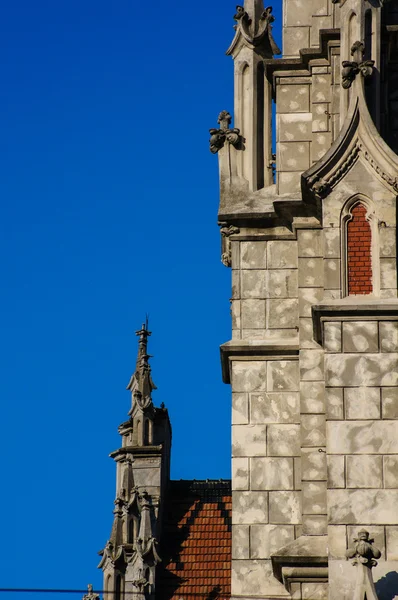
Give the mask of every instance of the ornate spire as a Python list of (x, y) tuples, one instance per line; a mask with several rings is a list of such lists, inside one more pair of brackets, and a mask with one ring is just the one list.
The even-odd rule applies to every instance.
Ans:
[(264, 8), (263, 0), (245, 0), (244, 6), (238, 5), (234, 17), (237, 24), (235, 25), (236, 35), (226, 54), (233, 55), (239, 41), (243, 39), (243, 44), (252, 48), (256, 48), (258, 53), (265, 58), (270, 58), (281, 53), (272, 35), (272, 24), (276, 18), (273, 15), (271, 6)]
[(132, 408), (129, 414), (131, 414), (136, 403), (142, 410), (152, 405), (152, 399), (151, 395), (153, 390), (157, 389), (151, 377), (151, 368), (149, 364), (149, 359), (152, 357), (147, 353), (148, 339), (152, 334), (148, 329), (148, 318), (142, 326), (141, 330), (137, 331), (136, 334), (139, 338), (138, 352), (136, 364), (136, 369), (129, 382), (127, 389), (132, 392)]

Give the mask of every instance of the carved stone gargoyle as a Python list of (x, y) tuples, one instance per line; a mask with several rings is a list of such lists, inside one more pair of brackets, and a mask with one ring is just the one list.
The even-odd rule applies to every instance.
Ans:
[(374, 539), (370, 539), (370, 533), (363, 529), (358, 532), (358, 537), (354, 539), (354, 546), (350, 548), (346, 551), (346, 555), (347, 559), (352, 559), (352, 564), (357, 567), (357, 575), (353, 600), (378, 600), (377, 594), (375, 588), (372, 575), (372, 568), (377, 565), (376, 559), (380, 558), (381, 554), (380, 550), (373, 546)]
[(213, 154), (217, 154), (223, 147), (226, 141), (231, 144), (236, 148), (240, 148), (242, 139), (240, 135), (240, 130), (235, 128), (234, 129), (230, 129), (232, 118), (228, 111), (223, 111), (219, 114), (218, 121), (220, 128), (218, 129), (210, 129), (211, 138), (210, 139), (210, 150)]

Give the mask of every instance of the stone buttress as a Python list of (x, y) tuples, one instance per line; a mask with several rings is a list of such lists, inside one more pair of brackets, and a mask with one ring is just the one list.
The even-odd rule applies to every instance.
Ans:
[(114, 520), (110, 538), (101, 554), (102, 558), (99, 567), (104, 571), (104, 582), (105, 600), (122, 600), (126, 598), (142, 600), (155, 598), (156, 576), (156, 567), (161, 559), (158, 551), (162, 522), (162, 515), (169, 478), (170, 466), (171, 430), (168, 413), (163, 405), (158, 409), (152, 403), (152, 392), (155, 386), (152, 380), (147, 349), (148, 338), (151, 334), (145, 324), (137, 334), (139, 338), (139, 347), (136, 368), (127, 388), (132, 393), (132, 407), (129, 413), (129, 419), (119, 427), (119, 432), (122, 437), (122, 447), (111, 454), (116, 463), (117, 475)]
[(232, 339), (221, 347), (223, 379), (232, 386), (232, 491), (233, 500), (232, 597), (271, 599), (277, 598), (351, 600), (389, 600), (398, 595), (398, 318), (396, 237), (398, 180), (398, 3), (385, 0), (283, 0), (283, 58), (274, 58), (279, 52), (272, 35), (273, 10), (260, 0), (247, 0), (235, 13), (235, 37), (228, 51), (235, 63), (235, 119), (225, 110), (219, 116), (219, 127), (211, 130), (211, 150), (219, 156), (222, 262), (232, 270)]

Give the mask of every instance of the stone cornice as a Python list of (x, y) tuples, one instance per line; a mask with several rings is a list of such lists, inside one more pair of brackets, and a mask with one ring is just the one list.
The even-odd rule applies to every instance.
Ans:
[(115, 460), (119, 460), (129, 455), (135, 457), (137, 456), (142, 457), (150, 456), (148, 457), (159, 456), (162, 454), (163, 446), (162, 444), (161, 445), (145, 446), (128, 446), (124, 447), (112, 452), (109, 456)]
[(232, 359), (237, 360), (260, 360), (269, 359), (282, 360), (286, 359), (293, 360), (298, 360), (299, 352), (299, 342), (298, 337), (293, 339), (265, 340), (252, 341), (234, 340), (223, 344), (220, 348), (223, 383), (231, 383), (230, 363)]

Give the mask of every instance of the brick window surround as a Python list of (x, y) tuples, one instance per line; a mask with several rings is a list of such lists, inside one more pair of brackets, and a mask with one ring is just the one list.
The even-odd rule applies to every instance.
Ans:
[(367, 218), (367, 208), (360, 202), (353, 206), (350, 212), (351, 218), (347, 224), (347, 267), (348, 291), (349, 295), (362, 295), (371, 294), (373, 290), (372, 255), (372, 239), (371, 226)]

